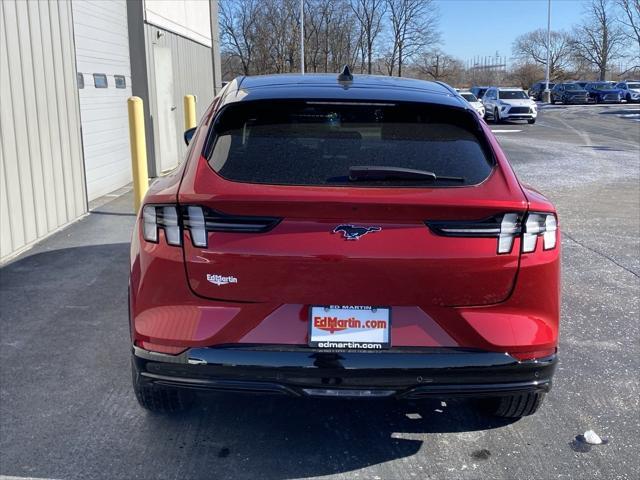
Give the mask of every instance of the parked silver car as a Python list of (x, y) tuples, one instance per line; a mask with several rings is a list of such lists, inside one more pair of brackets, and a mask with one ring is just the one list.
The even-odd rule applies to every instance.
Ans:
[(480, 116), (484, 118), (485, 114), (485, 110), (484, 106), (480, 100), (471, 92), (466, 90), (462, 90), (456, 89), (461, 96), (469, 103)]
[(537, 108), (536, 104), (521, 88), (509, 87), (490, 87), (482, 98), (485, 109), (485, 118), (491, 118), (496, 123), (506, 120), (527, 120), (529, 124), (535, 123), (537, 116)]
[(616, 88), (624, 92), (624, 98), (628, 103), (635, 102), (640, 102), (640, 81), (625, 81), (617, 84)]

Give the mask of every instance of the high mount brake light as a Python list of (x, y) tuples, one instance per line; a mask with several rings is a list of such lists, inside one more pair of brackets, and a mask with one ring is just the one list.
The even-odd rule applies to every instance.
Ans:
[(515, 238), (522, 235), (522, 253), (530, 253), (535, 251), (538, 236), (542, 235), (544, 250), (552, 249), (556, 246), (557, 230), (557, 221), (554, 214), (546, 213), (532, 212), (527, 214), (517, 213), (507, 213), (476, 221), (428, 221), (424, 223), (437, 235), (455, 237), (494, 237), (498, 239), (497, 254), (506, 254), (511, 252)]
[(208, 246), (208, 232), (227, 232), (260, 233), (267, 232), (273, 228), (280, 222), (281, 218), (232, 215), (225, 214), (200, 206), (190, 205), (179, 207), (175, 205), (144, 205), (142, 219), (143, 238), (149, 242), (158, 243), (159, 239), (159, 229), (163, 229), (168, 244), (176, 246), (182, 245), (182, 231), (188, 229), (193, 246), (204, 248)]

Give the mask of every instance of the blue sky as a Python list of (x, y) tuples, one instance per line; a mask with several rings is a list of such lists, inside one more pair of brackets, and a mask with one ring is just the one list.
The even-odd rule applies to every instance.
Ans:
[[(442, 34), (442, 50), (447, 53), (464, 61), (477, 56), (494, 56), (497, 50), (501, 56), (512, 57), (511, 48), (513, 41), (518, 35), (540, 28), (546, 28), (547, 20), (547, 0), (438, 0), (439, 8), (441, 14), (440, 27)], [(583, 0), (551, 0), (552, 7), (551, 30), (570, 30), (572, 25), (580, 21), (583, 11)]]

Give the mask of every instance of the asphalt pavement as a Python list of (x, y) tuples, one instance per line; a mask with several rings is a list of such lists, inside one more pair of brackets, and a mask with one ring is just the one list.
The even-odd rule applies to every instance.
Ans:
[[(321, 400), (212, 394), (204, 395), (197, 409), (171, 417), (147, 413), (137, 405), (130, 384), (127, 308), (128, 243), (134, 219), (128, 194), (97, 207), (91, 214), (48, 239), (0, 269), (0, 475), (60, 479), (276, 479), (305, 478), (360, 479), (491, 479), (636, 478), (640, 468), (638, 449), (640, 445), (640, 105), (592, 106), (550, 106), (542, 109), (537, 124), (491, 124), (521, 180), (538, 188), (556, 203), (563, 232), (563, 303), (559, 366), (552, 391), (538, 414), (514, 422), (485, 417), (468, 401), (428, 401), (412, 402)], [(608, 440), (605, 445), (589, 447), (575, 439), (589, 428)]]

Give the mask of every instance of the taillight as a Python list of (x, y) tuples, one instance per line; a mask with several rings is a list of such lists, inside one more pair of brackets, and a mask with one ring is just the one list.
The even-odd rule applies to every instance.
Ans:
[(552, 249), (556, 246), (557, 230), (557, 223), (555, 215), (544, 213), (529, 213), (524, 224), (523, 239), (522, 249), (523, 253), (530, 253), (535, 251), (538, 236), (543, 236), (543, 249), (548, 250)]
[(515, 238), (522, 236), (522, 253), (529, 253), (535, 251), (538, 236), (543, 236), (543, 246), (545, 250), (553, 249), (556, 245), (557, 223), (555, 215), (548, 213), (531, 212), (527, 214), (517, 213), (507, 213), (476, 221), (429, 221), (425, 222), (432, 232), (438, 235), (454, 237), (497, 237), (497, 254), (506, 254), (511, 253)]
[(143, 238), (148, 241), (158, 244), (159, 234), (159, 229), (164, 229), (166, 240), (168, 244), (177, 246), (181, 245), (181, 235), (180, 220), (176, 206), (172, 205), (144, 205), (142, 217), (143, 223)]
[(142, 212), (143, 238), (149, 242), (158, 243), (159, 237), (159, 229), (163, 229), (168, 244), (178, 246), (182, 245), (182, 229), (189, 231), (192, 243), (196, 247), (206, 248), (208, 244), (208, 232), (227, 232), (260, 233), (267, 232), (273, 228), (280, 222), (281, 218), (234, 215), (228, 215), (201, 206), (189, 205), (179, 207), (175, 205), (145, 205)]
[(271, 217), (236, 215), (229, 215), (204, 207), (191, 205), (183, 207), (182, 211), (184, 228), (190, 231), (193, 246), (206, 248), (207, 244), (208, 232), (227, 232), (250, 233), (263, 233), (272, 229), (280, 222), (281, 218)]
[(206, 224), (203, 209), (197, 206), (188, 206), (187, 209), (185, 219), (185, 224), (189, 229), (192, 242), (194, 246), (206, 248), (208, 244)]

